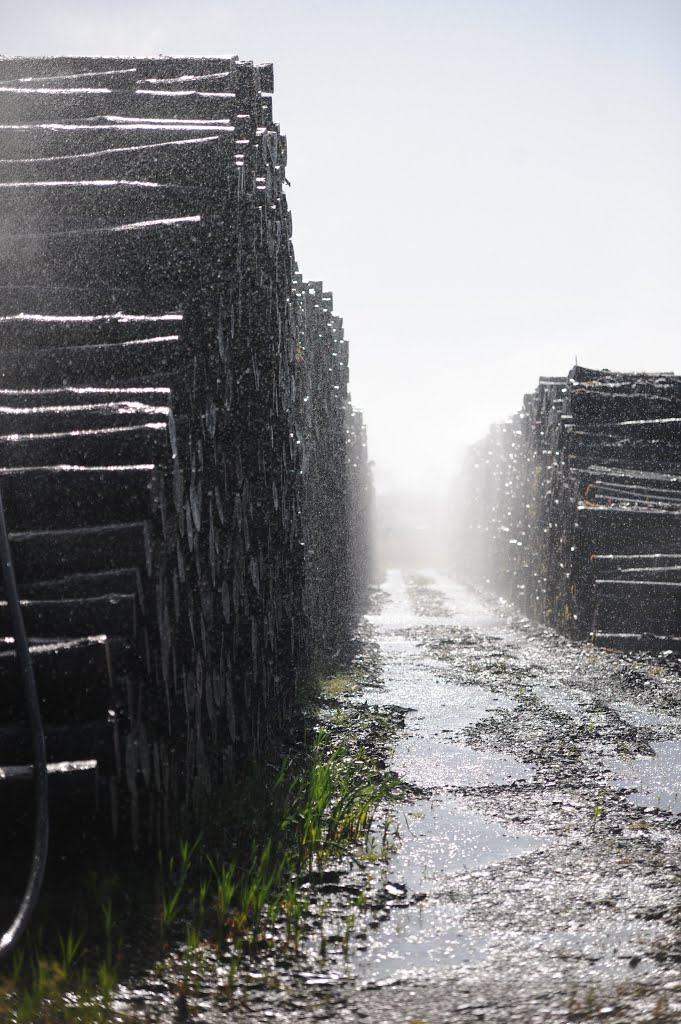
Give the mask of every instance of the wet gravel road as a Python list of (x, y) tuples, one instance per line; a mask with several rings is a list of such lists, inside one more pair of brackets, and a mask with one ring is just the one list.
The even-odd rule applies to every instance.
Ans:
[(414, 788), (414, 798), (401, 807), (401, 838), (382, 879), (393, 898), (369, 929), (352, 942), (342, 970), (330, 963), (308, 980), (308, 993), (292, 992), (253, 1012), (259, 1019), (357, 1021), (439, 1024), (452, 1021), (681, 1021), (681, 785), (677, 789), (681, 759), (681, 715), (679, 663), (630, 658), (568, 641), (519, 618), (502, 605), (487, 605), (445, 578), (430, 574), (408, 578), (391, 571), (369, 623), (380, 654), (382, 681), (352, 699), (409, 709), (391, 764)]
[(380, 725), (390, 767), (408, 784), (408, 796), (394, 808), (400, 832), (386, 861), (348, 858), (305, 885), (310, 904), (309, 927), (299, 950), (285, 961), (264, 950), (228, 985), (229, 964), (219, 952), (204, 947), (200, 962), (184, 967), (191, 999), (177, 1000), (165, 974), (121, 987), (116, 1004), (121, 1020), (308, 1024), (316, 1020), (378, 1024), (443, 1024), (451, 1022), (681, 1021), (681, 675), (679, 661), (627, 657), (567, 640), (527, 622), (501, 603), (486, 603), (444, 577), (428, 574), (409, 577), (390, 571), (367, 621), (357, 663), (358, 688), (328, 706), (368, 735)]

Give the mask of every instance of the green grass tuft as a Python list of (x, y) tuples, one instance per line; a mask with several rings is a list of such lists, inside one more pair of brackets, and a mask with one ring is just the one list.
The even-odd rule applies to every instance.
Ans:
[[(174, 971), (178, 1013), (189, 1006), (197, 964), (205, 951), (229, 959), (230, 967), (227, 989), (235, 983), (243, 957), (268, 947), (292, 954), (311, 929), (309, 887), (301, 890), (301, 882), (346, 856), (368, 863), (384, 856), (392, 847), (390, 801), (402, 794), (400, 785), (373, 750), (386, 746), (392, 727), (378, 709), (369, 716), (365, 707), (352, 712), (336, 711), (328, 727), (315, 727), (293, 757), (287, 754), (276, 767), (259, 765), (245, 783), (211, 808), (210, 829), (182, 841), (175, 856), (159, 857), (153, 876), (140, 883), (149, 892), (155, 889), (157, 971)], [(121, 951), (137, 925), (122, 909), (125, 886), (110, 878), (93, 876), (89, 883), (91, 904), (84, 921), (48, 939), (35, 927), (14, 957), (10, 971), (0, 976), (0, 1024), (106, 1024), (127, 1019), (111, 1008), (125, 961)], [(341, 939), (346, 952), (357, 919), (354, 912), (347, 914)]]

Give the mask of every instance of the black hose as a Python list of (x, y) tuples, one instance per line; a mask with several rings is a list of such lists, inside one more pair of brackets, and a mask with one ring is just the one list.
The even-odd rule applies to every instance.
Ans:
[(12, 560), (1, 492), (0, 493), (0, 556), (5, 591), (11, 617), (15, 648), (24, 691), (33, 749), (33, 771), (35, 795), (35, 827), (31, 869), (22, 901), (13, 922), (0, 938), (0, 957), (10, 951), (24, 932), (37, 904), (46, 868), (49, 836), (48, 792), (48, 779), (45, 742), (38, 697)]

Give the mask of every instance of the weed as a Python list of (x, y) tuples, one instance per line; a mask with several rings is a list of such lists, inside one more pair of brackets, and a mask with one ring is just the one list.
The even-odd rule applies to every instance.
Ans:
[(604, 793), (599, 793), (592, 809), (592, 818), (594, 825), (604, 814), (604, 801), (605, 797)]
[(587, 986), (583, 992), (572, 992), (568, 998), (567, 1015), (567, 1021), (577, 1021), (591, 1016), (599, 1010), (601, 1004), (596, 992), (592, 986)]
[(77, 956), (83, 945), (83, 933), (76, 937), (70, 930), (65, 937), (60, 933), (58, 939), (61, 955), (60, 967), (64, 977), (68, 977), (72, 972)]
[(342, 940), (342, 944), (344, 953), (347, 956), (349, 949), (349, 940), (354, 930), (357, 918), (354, 912), (351, 911), (347, 913), (345, 920), (345, 929)]
[[(328, 725), (311, 729), (293, 755), (285, 756), (277, 765), (255, 765), (251, 776), (212, 807), (208, 832), (185, 838), (173, 854), (160, 856), (143, 877), (145, 910), (158, 925), (148, 941), (155, 947), (144, 952), (155, 959), (159, 976), (173, 972), (178, 1015), (187, 1014), (198, 962), (212, 946), (229, 966), (224, 991), (231, 992), (243, 959), (275, 943), (294, 954), (313, 925), (319, 929), (321, 956), (327, 953), (323, 904), (316, 920), (308, 891), (301, 890), (301, 879), (314, 876), (330, 862), (349, 856), (365, 865), (384, 856), (396, 837), (396, 821), (386, 808), (403, 790), (372, 749), (385, 750), (396, 724), (386, 712), (369, 713), (366, 708), (331, 715)], [(81, 891), (86, 891), (91, 909), (79, 907), (74, 926), (52, 940), (37, 927), (15, 954), (7, 975), (0, 975), (0, 1024), (104, 1024), (111, 1020), (126, 927), (122, 904), (132, 918), (136, 901), (125, 898), (126, 885), (113, 876), (92, 876)], [(367, 897), (360, 892), (336, 939), (346, 951)], [(168, 956), (172, 943), (179, 952)]]
[[(192, 843), (185, 839), (180, 842), (179, 855), (179, 862), (176, 866), (175, 858), (171, 856), (167, 865), (164, 865), (163, 857), (159, 853), (159, 858), (161, 889), (161, 933), (165, 936), (172, 927), (178, 915), (187, 884), (189, 879), (194, 855), (202, 837), (198, 835)], [(167, 889), (167, 882), (171, 882), (171, 890)]]
[(668, 994), (666, 992), (658, 995), (652, 1011), (652, 1020), (654, 1021), (665, 1022), (674, 1020), (674, 1017), (670, 1015)]
[(117, 981), (116, 973), (111, 965), (104, 961), (99, 964), (96, 974), (98, 991), (104, 1006), (107, 1010), (110, 1006), (112, 997)]
[(357, 680), (351, 675), (340, 674), (321, 680), (319, 687), (322, 696), (329, 698), (335, 698), (357, 692), (360, 688)]

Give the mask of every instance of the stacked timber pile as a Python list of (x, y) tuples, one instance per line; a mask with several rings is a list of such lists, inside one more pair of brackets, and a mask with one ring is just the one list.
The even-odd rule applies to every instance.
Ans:
[[(297, 676), (315, 659), (315, 648), (347, 643), (364, 593), (351, 577), (352, 528), (365, 528), (346, 512), (363, 500), (351, 493), (347, 433), (353, 421), (340, 322), (331, 331), (338, 343), (333, 374), (328, 372), (330, 296), (321, 313), (300, 296), (316, 289), (294, 281), (291, 221), (283, 192), (287, 142), (272, 119), (273, 68), (227, 58), (0, 58), (0, 480), (46, 726), (48, 759), (105, 779), (112, 817), (129, 816), (134, 841), (170, 834), (176, 811), (193, 805), (291, 713)], [(0, 764), (20, 766), (31, 760), (9, 643), (0, 652), (1, 717)], [(307, 567), (305, 539), (314, 534), (318, 557)], [(305, 445), (313, 450), (314, 471), (307, 470), (300, 453)], [(325, 608), (322, 625), (310, 609), (310, 594)], [(335, 504), (321, 504), (328, 474)], [(301, 411), (302, 395), (312, 395), (314, 409)], [(334, 580), (319, 569), (331, 561), (336, 565)], [(10, 631), (6, 605), (1, 604), (5, 635)], [(366, 464), (366, 452), (356, 441), (353, 451)]]
[(461, 509), (455, 532), (455, 570), (470, 583), (494, 589), (529, 616), (581, 638), (626, 649), (664, 650), (681, 648), (681, 379), (671, 374), (625, 374), (574, 367), (567, 379), (542, 378), (535, 392), (525, 396), (522, 410), (507, 422), (494, 426), (487, 437), (470, 449), (455, 497)]
[(366, 436), (360, 411), (353, 410), (348, 404), (348, 344), (345, 338), (342, 319), (333, 313), (332, 293), (324, 291), (322, 281), (304, 282), (300, 274), (295, 275), (297, 326), (296, 347), (298, 414), (301, 448), (302, 515), (305, 556), (305, 615), (310, 634), (311, 671), (330, 671), (342, 655), (362, 609), (369, 581), (370, 565), (368, 528), (372, 495), (370, 475), (368, 471)]

